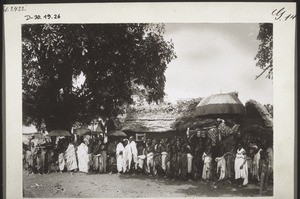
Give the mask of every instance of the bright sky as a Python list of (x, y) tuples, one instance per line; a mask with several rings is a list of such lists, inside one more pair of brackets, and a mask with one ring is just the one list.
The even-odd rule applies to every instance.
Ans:
[(167, 41), (172, 39), (177, 56), (177, 58), (170, 63), (166, 72), (166, 84), (165, 91), (167, 95), (167, 100), (174, 102), (179, 99), (187, 98), (204, 97), (214, 94), (236, 91), (239, 93), (239, 97), (243, 104), (250, 99), (254, 99), (263, 104), (273, 104), (273, 83), (263, 75), (257, 81), (255, 78), (261, 71), (255, 64), (254, 58), (257, 52), (259, 43), (256, 38), (259, 30), (258, 24), (206, 24), (166, 24), (166, 31), (164, 36)]

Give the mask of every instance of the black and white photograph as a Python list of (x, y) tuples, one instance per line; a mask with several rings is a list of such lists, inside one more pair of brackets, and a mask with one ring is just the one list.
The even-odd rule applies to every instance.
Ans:
[[(120, 15), (114, 19), (116, 11), (106, 12), (106, 7), (99, 4), (75, 4), (55, 10), (56, 5), (32, 6), (20, 6), (18, 39), (11, 41), (10, 52), (14, 50), (19, 53), (7, 55), (7, 66), (12, 66), (6, 71), (8, 115), (6, 125), (11, 134), (6, 133), (8, 162), (6, 166), (10, 172), (6, 190), (11, 192), (15, 180), (18, 198), (150, 198), (260, 197), (273, 198), (283, 196), (283, 187), (278, 188), (283, 182), (287, 187), (292, 177), (293, 167), (289, 170), (287, 166), (293, 155), (293, 118), (292, 79), (293, 75), (290, 46), (290, 38), (283, 42), (279, 38), (288, 38), (290, 28), (294, 22), (293, 6), (282, 7), (280, 3), (269, 8), (265, 4), (258, 13), (267, 10), (261, 19), (253, 14), (256, 7), (249, 6), (248, 20), (231, 20), (233, 7), (209, 6), (206, 8), (219, 10), (220, 16), (210, 18), (201, 4), (195, 4), (195, 10), (187, 4), (182, 8), (170, 4), (170, 8), (138, 5), (128, 5), (129, 11), (120, 10)], [(191, 17), (180, 21), (180, 17), (189, 10)], [(7, 6), (7, 21), (13, 15)], [(73, 14), (80, 11), (82, 6), (83, 17)], [(197, 8), (203, 11), (196, 18)], [(133, 17), (141, 15), (141, 19), (131, 18), (130, 9)], [(164, 10), (169, 11), (170, 18), (166, 17)], [(154, 17), (155, 10), (162, 15)], [(241, 16), (242, 7), (235, 17)], [(70, 9), (66, 15), (62, 10)], [(11, 25), (7, 23), (7, 32)]]
[(26, 24), (22, 26), (22, 52), (23, 130), (23, 179), (24, 197), (147, 197), (250, 196), (273, 195), (273, 122), (272, 83), (273, 25), (269, 23), (177, 24), (125, 23), (127, 24)]

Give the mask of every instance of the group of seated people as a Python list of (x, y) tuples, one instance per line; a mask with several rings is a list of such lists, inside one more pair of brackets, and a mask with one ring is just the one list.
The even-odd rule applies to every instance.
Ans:
[(182, 138), (178, 137), (158, 139), (148, 139), (144, 141), (135, 141), (131, 135), (129, 139), (119, 138), (113, 139), (106, 143), (104, 143), (102, 138), (81, 136), (74, 139), (67, 137), (58, 138), (56, 143), (42, 146), (36, 146), (33, 138), (28, 147), (24, 147), (24, 164), (29, 173), (48, 173), (54, 170), (74, 172), (93, 173), (145, 174), (155, 176), (161, 176), (175, 180), (195, 180), (218, 181), (226, 179), (236, 182), (238, 186), (246, 186), (249, 179), (259, 182), (262, 187), (262, 192), (266, 190), (266, 185), (269, 181), (268, 177), (272, 177), (273, 167), (273, 154), (272, 145), (261, 142), (249, 142), (242, 140), (236, 140), (236, 146), (231, 150), (226, 150), (217, 143), (212, 138), (209, 134), (203, 133), (195, 138)]

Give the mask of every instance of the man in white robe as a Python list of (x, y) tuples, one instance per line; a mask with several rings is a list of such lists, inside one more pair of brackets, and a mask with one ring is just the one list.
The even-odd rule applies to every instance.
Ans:
[(130, 170), (130, 166), (132, 161), (132, 156), (131, 147), (129, 143), (129, 141), (130, 140), (126, 139), (124, 141), (125, 145), (124, 143), (125, 146), (123, 158), (124, 158), (124, 164), (125, 172), (126, 172)]
[[(133, 136), (130, 136), (129, 140), (130, 144), (129, 144), (131, 149), (132, 157), (135, 167), (135, 170), (137, 170), (137, 166), (138, 162), (137, 160), (138, 158), (138, 154), (136, 142), (134, 140)], [(130, 163), (129, 168), (131, 165)]]
[(117, 167), (118, 173), (123, 172), (125, 171), (124, 166), (123, 154), (124, 152), (124, 147), (121, 141), (119, 141), (118, 145), (117, 143), (116, 151)]

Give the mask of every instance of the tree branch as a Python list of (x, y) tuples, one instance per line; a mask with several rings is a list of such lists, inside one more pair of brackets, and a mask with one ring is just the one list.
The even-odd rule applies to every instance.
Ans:
[(256, 80), (262, 75), (270, 68), (271, 68), (272, 65), (270, 65), (264, 69), (259, 75), (255, 77), (255, 81)]

